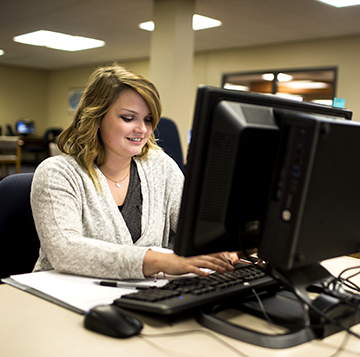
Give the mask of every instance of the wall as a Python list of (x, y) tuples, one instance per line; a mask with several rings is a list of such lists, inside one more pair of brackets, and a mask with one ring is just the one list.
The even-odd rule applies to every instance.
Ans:
[(48, 72), (39, 70), (35, 70), (4, 66), (0, 66), (0, 124), (4, 132), (6, 124), (10, 124), (14, 128), (15, 123), (18, 119), (23, 118), (35, 120), (37, 125), (37, 130), (40, 134), (45, 128), (47, 117), (47, 107), (48, 95), (47, 91), (48, 79)]
[[(200, 53), (195, 54), (192, 102), (182, 104), (189, 107), (192, 114), (195, 100), (196, 89), (199, 84), (205, 84), (215, 86), (221, 86), (222, 73), (279, 69), (290, 69), (337, 66), (338, 70), (337, 96), (346, 99), (346, 107), (354, 112), (354, 120), (360, 121), (360, 105), (358, 84), (360, 80), (360, 73), (358, 69), (360, 60), (360, 36), (347, 37), (322, 40), (243, 48)], [(26, 117), (37, 121), (40, 134), (47, 126), (60, 126), (65, 127), (72, 121), (72, 114), (68, 108), (68, 95), (71, 88), (84, 87), (94, 67), (84, 67), (67, 69), (49, 72), (14, 68), (1, 66), (0, 71), (0, 124), (15, 120), (21, 117)], [(127, 67), (144, 76), (149, 77), (149, 61), (145, 58), (124, 63)], [(192, 117), (184, 118), (177, 122), (185, 153), (189, 129), (191, 125)]]

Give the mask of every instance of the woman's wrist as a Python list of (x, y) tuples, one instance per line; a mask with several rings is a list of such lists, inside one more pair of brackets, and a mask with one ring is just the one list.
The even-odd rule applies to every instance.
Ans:
[(162, 269), (161, 270), (162, 264), (161, 265), (162, 258), (167, 254), (160, 253), (149, 249), (145, 254), (143, 261), (143, 272), (144, 276), (148, 276), (153, 275), (159, 273)]

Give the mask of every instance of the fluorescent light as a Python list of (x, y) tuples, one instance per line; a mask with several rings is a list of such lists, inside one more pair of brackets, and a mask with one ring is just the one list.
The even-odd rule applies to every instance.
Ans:
[(285, 82), (290, 81), (294, 78), (292, 76), (284, 73), (278, 73), (277, 78), (278, 81), (281, 82)]
[(0, 56), (4, 55), (5, 53), (5, 51), (1, 49), (0, 50)]
[(40, 30), (34, 32), (14, 37), (14, 41), (20, 43), (51, 48), (60, 50), (69, 51), (77, 51), (100, 47), (105, 45), (104, 41), (78, 36), (75, 36), (44, 30)]
[(360, 5), (360, 1), (358, 0), (317, 0), (319, 1), (327, 4), (333, 6), (340, 8), (341, 7), (352, 6), (356, 5)]
[(289, 88), (296, 89), (319, 89), (328, 88), (329, 86), (329, 84), (324, 82), (315, 82), (307, 80), (296, 80), (298, 81), (293, 81), (285, 84), (283, 85)]
[(211, 28), (218, 27), (222, 25), (222, 22), (211, 18), (195, 14), (193, 17), (192, 26), (194, 30), (199, 30)]
[(148, 21), (146, 22), (140, 23), (139, 26), (141, 29), (149, 31), (154, 31), (155, 27), (155, 23), (152, 21)]
[[(280, 82), (282, 82), (291, 81), (293, 77), (290, 75), (283, 73), (278, 73), (276, 79)], [(262, 75), (262, 79), (268, 81), (272, 81), (276, 78), (275, 77), (273, 73), (267, 73)]]
[(268, 81), (273, 81), (274, 79), (275, 78), (273, 73), (267, 73), (262, 75), (262, 79)]
[[(195, 14), (196, 15), (193, 15), (192, 27), (194, 31), (205, 29), (217, 27), (222, 25), (222, 22), (211, 18)], [(155, 23), (152, 21), (148, 21), (139, 24), (139, 27), (144, 30), (151, 31), (155, 30)]]

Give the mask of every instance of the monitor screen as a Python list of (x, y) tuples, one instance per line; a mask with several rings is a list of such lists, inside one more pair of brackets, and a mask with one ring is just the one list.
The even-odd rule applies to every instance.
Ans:
[[(343, 123), (342, 128), (360, 127), (350, 121), (352, 113), (348, 110), (279, 98), (280, 97), (201, 86), (198, 90), (191, 140), (185, 174), (185, 180), (182, 203), (174, 249), (177, 254), (187, 256), (223, 251), (235, 251), (259, 247), (266, 221), (266, 229), (270, 228), (272, 210), (280, 220), (282, 214), (286, 214), (286, 208), (292, 197), (280, 191), (278, 186), (285, 184), (279, 180), (284, 170), (283, 166), (289, 164), (287, 157), (288, 150), (296, 150), (283, 144), (292, 140), (288, 128), (291, 122), (302, 121), (301, 114), (311, 121), (314, 116), (319, 120)], [(270, 253), (270, 247), (276, 252), (281, 243), (267, 233), (268, 246), (263, 242), (263, 251), (267, 258), (279, 262), (295, 249), (293, 245), (286, 246), (285, 253), (277, 260)], [(276, 200), (281, 193), (289, 201), (283, 202), (284, 207), (269, 210), (269, 197)], [(324, 238), (316, 245), (317, 251), (312, 254), (311, 262), (319, 258), (324, 259), (331, 253), (325, 249), (320, 254), (318, 245), (324, 244)], [(329, 214), (325, 208), (331, 210), (330, 198), (336, 188), (329, 184), (328, 201), (323, 203), (319, 201), (316, 210), (324, 203), (325, 215)], [(332, 143), (329, 147), (323, 145), (321, 160), (331, 155), (330, 150), (335, 150), (336, 144)], [(297, 226), (292, 228), (288, 241), (296, 237), (301, 222), (297, 219)], [(287, 268), (292, 268), (294, 259), (291, 263), (282, 261), (280, 265)], [(317, 179), (325, 183), (330, 180), (320, 173)], [(337, 235), (338, 241), (332, 248), (332, 252), (343, 243)], [(323, 200), (326, 193), (322, 192), (312, 198)], [(355, 247), (349, 242), (346, 249), (339, 249), (342, 253)], [(308, 186), (313, 190), (318, 190), (321, 184)], [(342, 171), (335, 176), (337, 180), (344, 174), (350, 173)], [(289, 220), (283, 224), (293, 224), (295, 217)], [(325, 173), (333, 175), (333, 171), (329, 170)], [(323, 170), (320, 165), (315, 172)], [(340, 199), (336, 204), (345, 204)], [(275, 229), (273, 236), (279, 237)], [(301, 203), (300, 199), (291, 204)], [(308, 190), (307, 185), (301, 194)], [(350, 148), (345, 144), (344, 150)], [(332, 212), (334, 220), (335, 208)], [(334, 135), (332, 142), (337, 140)], [(336, 213), (341, 209), (337, 206)], [(284, 229), (280, 224), (278, 229)], [(310, 227), (311, 222), (306, 224)]]
[(34, 134), (35, 132), (35, 125), (34, 121), (29, 120), (25, 119), (21, 119), (16, 122), (16, 129), (17, 133), (21, 135)]

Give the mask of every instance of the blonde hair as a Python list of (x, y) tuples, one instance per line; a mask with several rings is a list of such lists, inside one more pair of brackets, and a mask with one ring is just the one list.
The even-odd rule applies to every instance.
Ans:
[(89, 83), (82, 96), (73, 121), (71, 125), (61, 133), (58, 139), (58, 144), (59, 148), (62, 152), (75, 158), (92, 180), (99, 190), (99, 178), (95, 170), (94, 164), (100, 166), (104, 163), (105, 155), (104, 146), (98, 132), (99, 126), (101, 121), (121, 92), (130, 88), (140, 94), (147, 104), (152, 115), (152, 134), (140, 153), (137, 157), (142, 158), (147, 156), (150, 149), (158, 148), (154, 135), (154, 131), (160, 119), (161, 113), (161, 106), (159, 93), (154, 85), (148, 80), (116, 63), (112, 66), (97, 68), (90, 78)]

